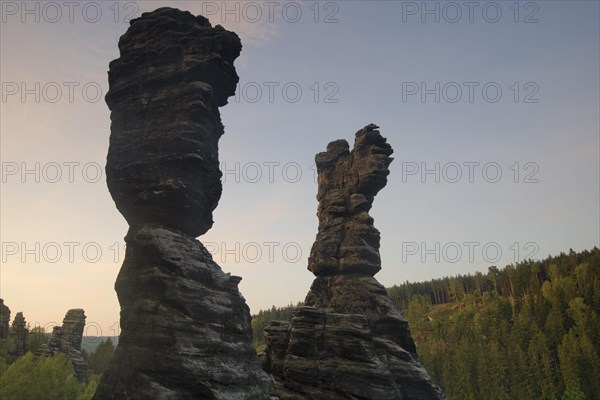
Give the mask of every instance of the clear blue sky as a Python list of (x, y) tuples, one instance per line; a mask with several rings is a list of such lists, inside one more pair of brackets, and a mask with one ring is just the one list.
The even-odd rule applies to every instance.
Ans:
[[(314, 276), (305, 267), (317, 227), (313, 156), (336, 138), (352, 141), (355, 132), (368, 123), (377, 123), (395, 150), (388, 186), (377, 196), (372, 214), (381, 233), (382, 270), (376, 277), (385, 285), (485, 270), (491, 265), (502, 266), (528, 256), (539, 259), (562, 251), (587, 249), (600, 245), (599, 132), (600, 10), (597, 1), (499, 2), (478, 2), (471, 11), (462, 3), (374, 1), (330, 2), (227, 2), (231, 14), (222, 14), (223, 2), (137, 2), (77, 2), (71, 11), (61, 3), (58, 11), (41, 2), (27, 2), (28, 14), (20, 2), (2, 2), (1, 47), (1, 148), (2, 170), (0, 295), (14, 312), (23, 311), (32, 325), (59, 322), (68, 308), (82, 307), (103, 334), (111, 334), (119, 309), (113, 284), (121, 264), (126, 223), (116, 209), (96, 168), (104, 166), (109, 134), (109, 112), (102, 98), (107, 89), (106, 74), (109, 61), (118, 57), (117, 41), (127, 28), (124, 17), (166, 5), (206, 14), (213, 22), (239, 33), (245, 46), (236, 64), (241, 80), (237, 97), (221, 110), (226, 132), (219, 145), (225, 174), (223, 195), (215, 214), (215, 227), (199, 240), (205, 242), (223, 269), (243, 277), (240, 287), (252, 310), (303, 300)], [(38, 162), (39, 173), (23, 174), (23, 168), (35, 169)]]

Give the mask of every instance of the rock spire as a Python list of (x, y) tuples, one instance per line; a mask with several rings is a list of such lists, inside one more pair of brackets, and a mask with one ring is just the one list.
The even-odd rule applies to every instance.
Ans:
[(385, 289), (373, 276), (381, 269), (379, 249), (380, 235), (369, 214), (375, 196), (386, 184), (393, 150), (373, 123), (357, 132), (352, 150), (344, 139), (329, 143), (326, 151), (318, 154), (315, 159), (318, 173), (318, 233), (310, 254), (308, 267), (316, 276), (305, 301), (305, 306), (294, 310), (292, 322), (273, 321), (265, 330), (266, 350), (263, 357), (263, 366), (275, 379), (278, 394), (282, 400), (440, 400), (445, 398), (418, 360), (407, 322), (394, 306)]
[(233, 64), (243, 47), (237, 35), (219, 26), (212, 27), (206, 18), (171, 8), (160, 8), (133, 20), (119, 42), (120, 57), (110, 63), (109, 88), (106, 99), (111, 112), (111, 136), (106, 168), (108, 187), (117, 207), (129, 224), (126, 255), (115, 285), (121, 308), (121, 333), (114, 357), (103, 377), (94, 396), (94, 400), (173, 399), (240, 400), (270, 400), (273, 387), (268, 375), (261, 369), (252, 345), (251, 319), (248, 306), (237, 288), (241, 278), (223, 272), (203, 245), (195, 237), (204, 233), (213, 225), (212, 212), (217, 205), (222, 191), (218, 158), (218, 141), (224, 130), (218, 110), (234, 92), (239, 79)]

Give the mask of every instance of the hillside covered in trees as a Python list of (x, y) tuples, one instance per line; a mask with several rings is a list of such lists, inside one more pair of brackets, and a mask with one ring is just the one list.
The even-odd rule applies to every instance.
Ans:
[(291, 303), (287, 306), (280, 307), (272, 306), (271, 309), (264, 310), (260, 310), (257, 314), (252, 316), (253, 343), (255, 348), (260, 352), (265, 349), (265, 344), (263, 334), (264, 327), (268, 325), (270, 321), (277, 320), (291, 320), (293, 308), (302, 306), (303, 302), (298, 302), (295, 306)]
[(39, 346), (47, 342), (49, 335), (45, 333), (41, 327), (34, 327), (28, 337), (29, 349), (25, 354), (17, 358), (11, 357), (11, 350), (14, 345), (11, 339), (0, 339), (0, 400), (46, 399), (77, 400), (90, 400), (94, 393), (101, 375), (105, 370), (114, 353), (115, 347), (110, 338), (101, 341), (90, 354), (83, 349), (82, 353), (89, 366), (90, 374), (88, 381), (84, 383), (79, 382), (75, 377), (71, 361), (62, 353), (49, 357), (35, 355)]
[[(522, 399), (589, 400), (600, 399), (600, 271), (600, 249), (595, 248), (590, 251), (564, 253), (541, 261), (526, 261), (500, 269), (492, 265), (487, 272), (437, 279), (425, 282), (396, 285), (388, 289), (388, 293), (397, 307), (409, 321), (421, 360), (433, 377), (444, 389), (449, 400), (509, 400)], [(273, 319), (291, 319), (293, 305), (261, 311), (253, 317), (253, 328), (256, 348), (260, 350), (264, 344), (262, 329)]]

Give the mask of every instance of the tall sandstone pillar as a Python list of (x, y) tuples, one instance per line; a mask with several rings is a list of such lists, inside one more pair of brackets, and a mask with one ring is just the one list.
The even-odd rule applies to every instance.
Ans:
[(131, 21), (130, 27), (119, 41), (120, 57), (110, 63), (109, 87), (106, 100), (111, 112), (111, 136), (106, 168), (108, 187), (117, 207), (129, 224), (126, 256), (115, 285), (121, 308), (121, 333), (114, 357), (103, 377), (94, 396), (96, 400), (160, 399), (253, 400), (271, 399), (273, 388), (268, 375), (261, 370), (252, 345), (251, 319), (248, 306), (237, 288), (241, 278), (223, 272), (197, 237), (205, 233), (213, 224), (212, 213), (218, 202), (222, 192), (218, 156), (218, 141), (224, 130), (218, 110), (235, 91), (239, 79), (233, 64), (243, 47), (237, 35), (219, 26), (212, 27), (206, 18), (171, 8), (160, 8)]
[(41, 345), (36, 352), (36, 356), (53, 356), (59, 353), (65, 354), (71, 361), (76, 378), (81, 382), (87, 382), (89, 366), (81, 353), (81, 345), (83, 337), (86, 317), (83, 309), (69, 309), (64, 317), (62, 326), (54, 326), (53, 331), (47, 344)]
[(315, 159), (318, 173), (318, 232), (309, 257), (308, 268), (316, 277), (305, 300), (305, 306), (294, 310), (292, 322), (273, 321), (264, 331), (267, 346), (262, 365), (274, 378), (278, 394), (282, 400), (439, 400), (445, 397), (418, 361), (415, 346), (406, 321), (394, 306), (385, 289), (373, 276), (381, 269), (380, 253), (380, 234), (373, 224), (373, 219), (369, 214), (375, 196), (386, 184), (393, 150), (373, 123), (357, 132), (352, 150), (344, 139), (329, 143), (326, 151), (318, 154)]

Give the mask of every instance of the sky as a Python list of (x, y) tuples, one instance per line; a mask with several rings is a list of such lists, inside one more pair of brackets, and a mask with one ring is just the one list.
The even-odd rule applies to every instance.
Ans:
[(314, 157), (334, 139), (354, 140), (354, 133), (369, 123), (376, 123), (395, 151), (387, 186), (377, 196), (371, 213), (381, 234), (382, 271), (376, 276), (384, 286), (481, 271), (528, 259), (540, 259), (563, 252), (587, 250), (600, 245), (600, 54), (600, 10), (598, 1), (479, 2), (307, 1), (204, 2), (196, 1), (20, 2), (2, 1), (0, 30), (1, 236), (0, 296), (14, 313), (22, 311), (31, 326), (39, 325), (50, 331), (70, 308), (85, 308), (87, 319), (86, 335), (118, 334), (119, 305), (113, 285), (123, 259), (127, 225), (108, 193), (103, 172), (110, 133), (110, 113), (105, 103), (108, 63), (119, 56), (117, 44), (131, 17), (167, 5), (207, 16), (213, 25), (220, 24), (240, 35), (244, 48), (235, 64), (241, 80), (236, 94), (220, 112), (226, 129), (219, 146), (224, 188), (211, 231), (199, 237), (225, 271), (243, 277), (239, 287), (252, 311), (303, 301), (314, 277), (305, 267), (318, 228)]

